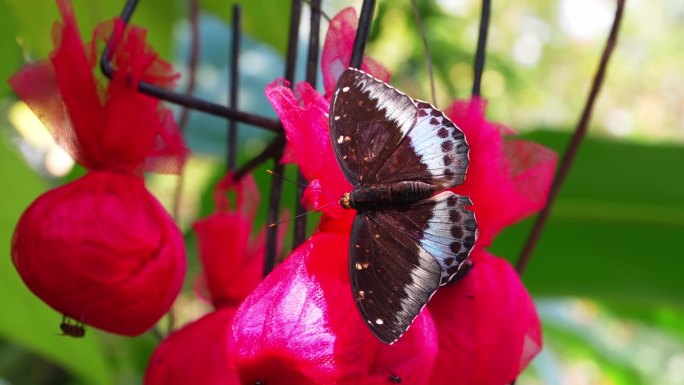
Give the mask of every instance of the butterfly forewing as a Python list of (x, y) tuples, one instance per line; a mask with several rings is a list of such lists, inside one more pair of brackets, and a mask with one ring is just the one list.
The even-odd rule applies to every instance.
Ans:
[(378, 182), (374, 177), (376, 172), (414, 124), (417, 111), (416, 105), (411, 98), (382, 82), (358, 70), (348, 69), (339, 78), (334, 91), (329, 118), (332, 146), (337, 160), (347, 180), (354, 185)]
[(368, 326), (377, 338), (388, 344), (395, 342), (405, 332), (440, 285), (442, 269), (438, 262), (423, 250), (410, 238), (385, 226), (383, 222), (375, 218), (376, 213), (357, 214), (354, 222), (350, 241), (349, 256), (352, 289), (357, 306)]
[(428, 103), (416, 100), (417, 105), (416, 122), (401, 142), (378, 170), (375, 179), (385, 184), (403, 181), (420, 181), (436, 185), (443, 189), (461, 184), (464, 180), (469, 161), (468, 156), (469, 148), (462, 132), (448, 117)]

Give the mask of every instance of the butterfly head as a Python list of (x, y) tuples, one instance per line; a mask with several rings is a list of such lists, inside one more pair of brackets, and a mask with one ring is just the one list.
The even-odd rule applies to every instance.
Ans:
[(351, 193), (348, 192), (343, 194), (339, 201), (340, 206), (345, 209), (350, 209), (351, 207), (351, 201), (350, 199)]

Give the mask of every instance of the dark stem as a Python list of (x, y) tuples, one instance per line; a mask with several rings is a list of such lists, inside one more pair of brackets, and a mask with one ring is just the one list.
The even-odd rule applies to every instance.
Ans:
[[(188, 5), (190, 9), (190, 54), (188, 57), (188, 83), (185, 89), (185, 94), (189, 96), (195, 91), (195, 79), (197, 72), (197, 64), (199, 57), (199, 7), (198, 0), (189, 0)], [(180, 212), (181, 198), (183, 194), (183, 185), (185, 181), (184, 166), (181, 166), (173, 196), (173, 219), (180, 224)], [(182, 136), (190, 118), (190, 109), (186, 106), (181, 112), (180, 118), (178, 120), (178, 129)], [(176, 316), (175, 318), (173, 305), (169, 310), (168, 325), (168, 335), (175, 329)]]
[(424, 48), (425, 57), (427, 70), (429, 76), (431, 96), (431, 101), (434, 106), (437, 106), (435, 89), (434, 76), (430, 53), (425, 30), (420, 13), (418, 5), (417, 0), (412, 0), (412, 5), (416, 22), (421, 38)]
[(625, 0), (618, 0), (614, 19), (597, 71), (594, 76), (589, 95), (583, 111), (570, 142), (564, 154), (551, 186), (546, 204), (537, 217), (532, 230), (517, 262), (516, 268), (521, 275), (526, 267), (542, 232), (544, 226), (548, 218), (554, 202), (569, 171), (582, 141), (586, 134), (594, 105), (604, 79), (609, 59), (616, 45), (624, 8)]
[(281, 152), (285, 145), (285, 136), (279, 135), (258, 155), (250, 160), (235, 172), (234, 177), (236, 181), (238, 181), (251, 172), (257, 167), (269, 160), (276, 157)]
[[(191, 33), (191, 38), (190, 51), (187, 64), (188, 70), (188, 80), (185, 92), (186, 96), (191, 96), (194, 92), (196, 80), (196, 69), (198, 61), (200, 45), (199, 38), (199, 9), (198, 0), (189, 0), (188, 4), (189, 6)], [(184, 182), (184, 177), (183, 168), (181, 168), (174, 193), (173, 201), (172, 216), (177, 221), (179, 220), (180, 212), (181, 199)], [(181, 112), (179, 120), (179, 131), (183, 134), (189, 121), (191, 109), (186, 106)]]
[(375, 4), (375, 0), (364, 0), (363, 2), (356, 35), (353, 47), (352, 55), (349, 66), (355, 68), (360, 69), (361, 67), (363, 57), (370, 30)]
[[(229, 107), (236, 110), (238, 106), (239, 72), (239, 59), (241, 31), (241, 6), (238, 4), (234, 4), (232, 10), (232, 41), (230, 55), (230, 64), (229, 81), (230, 85), (229, 94)], [(227, 171), (234, 171), (236, 164), (237, 121), (231, 118), (228, 122), (227, 145)]]
[[(293, 0), (291, 8), (290, 30), (289, 33), (285, 70), (285, 78), (292, 86), (294, 82), (294, 75), (296, 67), (296, 59), (298, 44), (299, 27), (301, 18), (301, 0)], [(275, 266), (277, 250), (277, 226), (267, 226), (266, 231), (266, 241), (263, 277), (267, 276)], [(278, 220), (282, 188), (283, 178), (271, 177), (271, 195), (269, 200), (269, 204), (267, 218), (267, 224), (276, 223)], [(284, 170), (284, 166), (280, 161), (284, 145), (272, 158), (275, 162), (274, 173), (282, 175)]]
[(485, 58), (486, 44), (489, 24), (491, 9), (491, 0), (483, 0), (482, 7), (479, 32), (474, 67), (474, 76), (472, 92), (472, 96), (476, 97), (481, 95), (481, 81), (485, 63)]
[[(306, 77), (306, 81), (315, 89), (317, 85), (317, 75), (319, 48), (320, 44), (319, 40), (320, 36), (320, 23), (321, 15), (320, 10), (321, 4), (321, 0), (311, 0), (310, 5), (310, 32), (307, 58)], [(301, 202), (305, 187), (308, 182), (300, 171), (298, 174), (298, 182), (295, 206), (296, 210), (296, 217), (293, 242), (293, 249), (300, 245), (306, 237), (307, 219), (306, 211)]]
[[(278, 120), (265, 117), (241, 111), (224, 106), (205, 100), (182, 94), (156, 86), (146, 82), (138, 82), (138, 91), (166, 101), (217, 116), (235, 120), (271, 131), (278, 132), (282, 132), (282, 126)], [(111, 57), (110, 49), (115, 50), (113, 40), (110, 40), (104, 50), (100, 63), (100, 67), (102, 71), (108, 78), (112, 78), (114, 70), (110, 61)], [(120, 17), (125, 24), (128, 24), (138, 3), (138, 0), (128, 0), (125, 5)]]

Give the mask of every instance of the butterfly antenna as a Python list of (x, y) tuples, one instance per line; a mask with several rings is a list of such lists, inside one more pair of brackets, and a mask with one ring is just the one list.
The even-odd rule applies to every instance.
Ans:
[(287, 222), (308, 214), (313, 212), (317, 212), (323, 208), (332, 204), (337, 203), (336, 201), (335, 201), (324, 204), (316, 209), (304, 212), (291, 218), (286, 219), (276, 222), (272, 223), (267, 226), (271, 227), (275, 227), (279, 224)]
[(304, 188), (307, 188), (308, 186), (297, 181), (284, 177), (284, 176), (274, 172), (275, 171), (270, 170), (266, 170), (266, 172), (272, 175), (279, 177), (284, 180), (289, 182), (294, 183)]

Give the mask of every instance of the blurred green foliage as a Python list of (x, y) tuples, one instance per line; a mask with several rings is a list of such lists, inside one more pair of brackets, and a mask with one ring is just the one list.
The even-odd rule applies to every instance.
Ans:
[[(630, 1), (620, 41), (594, 115), (591, 138), (584, 143), (523, 280), (539, 300), (547, 347), (520, 383), (555, 384), (570, 378), (573, 384), (682, 384), (684, 361), (684, 316), (681, 273), (684, 269), (680, 240), (684, 228), (683, 153), (681, 146), (684, 129), (684, 58), (678, 38), (684, 31), (684, 6), (673, 0), (656, 3)], [(489, 117), (524, 132), (524, 136), (562, 152), (581, 108), (612, 16), (613, 1), (565, 1), (554, 2), (494, 3), (483, 92), (489, 103)], [(0, 379), (16, 384), (139, 384), (148, 358), (157, 341), (150, 334), (134, 339), (112, 336), (89, 328), (87, 338), (77, 341), (57, 335), (61, 317), (37, 299), (24, 286), (11, 265), (9, 254), (12, 230), (23, 209), (51, 185), (65, 181), (39, 176), (22, 157), (26, 152), (16, 131), (5, 117), (0, 117), (0, 180), (4, 181), (0, 206), (0, 249), (6, 252), (0, 260)], [(469, 96), (480, 3), (473, 0), (433, 0), (419, 2), (437, 82), (437, 105), (446, 106), (453, 98)], [(429, 91), (423, 49), (409, 1), (380, 1), (368, 50), (392, 70), (394, 84), (416, 97), (428, 99)], [(0, 0), (0, 78), (5, 79), (24, 62), (45, 58), (51, 47), (51, 29), (57, 13), (54, 3), (36, 0)], [(196, 154), (187, 170), (181, 224), (188, 231), (191, 221), (212, 211), (211, 188), (224, 172), (220, 147), (210, 145), (223, 135), (223, 122), (194, 114), (188, 132)], [(284, 53), (288, 27), (289, 4), (285, 1), (242, 0), (251, 63), (242, 68), (282, 68), (282, 63), (272, 57), (272, 52)], [(185, 60), (182, 36), (186, 3), (181, 1), (144, 0), (140, 4), (133, 21), (148, 28), (150, 41), (163, 57), (175, 59), (181, 69)], [(95, 23), (118, 14), (122, 0), (76, 1), (75, 6), (82, 32), (88, 38)], [(530, 219), (501, 233), (491, 251), (515, 261), (530, 228)], [(216, 72), (225, 71), (225, 57), (200, 63), (198, 93), (216, 88), (215, 100), (225, 94), (225, 86), (216, 87)], [(276, 75), (266, 71), (257, 82), (250, 75), (244, 109), (262, 112), (270, 108), (262, 94), (263, 86)], [(267, 139), (260, 131), (242, 125), (239, 160), (243, 163), (265, 146)], [(222, 1), (202, 1), (206, 24), (230, 20), (230, 6)], [(175, 185), (175, 177), (150, 177), (149, 185), (166, 203)], [(216, 47), (227, 46), (229, 35), (212, 31), (202, 39), (216, 57)], [(181, 319), (196, 317), (186, 304), (195, 303), (188, 289), (176, 307)], [(254, 173), (265, 203), (271, 183), (263, 165)], [(193, 235), (187, 232), (191, 282), (198, 268)], [(0, 83), (0, 109), (9, 106), (14, 100), (5, 82)], [(283, 204), (292, 214), (295, 188), (286, 183)], [(324, 2), (324, 10), (331, 15), (351, 3), (339, 1)], [(264, 226), (266, 207), (262, 203), (255, 226)], [(22, 378), (18, 368), (44, 368)], [(585, 18), (576, 18), (577, 7), (583, 6)], [(308, 226), (313, 229), (316, 217), (311, 215)], [(197, 138), (215, 134), (209, 142)], [(616, 355), (616, 346), (623, 346), (621, 355)], [(580, 296), (583, 300), (558, 300)]]

